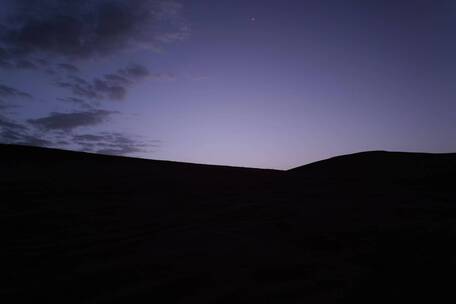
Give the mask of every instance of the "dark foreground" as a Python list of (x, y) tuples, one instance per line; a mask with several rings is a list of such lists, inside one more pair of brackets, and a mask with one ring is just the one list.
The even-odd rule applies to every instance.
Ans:
[(0, 145), (0, 234), (0, 303), (255, 303), (374, 303), (427, 301), (452, 303), (456, 300), (454, 285), (456, 273), (456, 154), (425, 154), (370, 152), (340, 157), (287, 171), (260, 170), (141, 160), (26, 147)]

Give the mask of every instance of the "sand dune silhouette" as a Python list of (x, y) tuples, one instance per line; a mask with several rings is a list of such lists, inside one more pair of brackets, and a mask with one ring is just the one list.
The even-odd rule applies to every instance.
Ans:
[(0, 185), (1, 201), (0, 223), (3, 234), (1, 254), (3, 283), (0, 287), (2, 303), (46, 302), (51, 303), (230, 303), (349, 303), (360, 300), (370, 303), (383, 303), (388, 300), (414, 301), (419, 300), (437, 301), (454, 298), (451, 277), (456, 269), (456, 191), (453, 184), (456, 171), (456, 154), (429, 154), (374, 151), (342, 156), (285, 171), (202, 165), (118, 157), (13, 145), (0, 145), (1, 163)]

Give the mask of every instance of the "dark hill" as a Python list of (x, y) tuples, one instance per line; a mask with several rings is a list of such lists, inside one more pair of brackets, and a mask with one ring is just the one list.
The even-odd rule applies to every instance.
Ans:
[(426, 178), (447, 173), (452, 172), (456, 169), (456, 153), (441, 154), (419, 153), (392, 152), (380, 151), (371, 151), (339, 156), (300, 167), (292, 169), (288, 172), (298, 175), (305, 176), (312, 176), (315, 178), (325, 178), (332, 179), (337, 178), (362, 179), (366, 178), (383, 179), (389, 179), (408, 178), (412, 179), (421, 178)]
[(421, 300), (438, 302), (455, 300), (452, 277), (456, 270), (456, 192), (453, 187), (456, 170), (456, 155), (370, 152), (338, 157), (287, 171), (280, 171), (190, 164), (116, 157), (20, 146), (0, 145), (0, 189), (2, 196), (0, 207), (0, 226), (2, 233), (0, 300), (4, 303), (151, 303), (351, 303), (355, 301), (378, 303), (394, 300), (410, 302)]

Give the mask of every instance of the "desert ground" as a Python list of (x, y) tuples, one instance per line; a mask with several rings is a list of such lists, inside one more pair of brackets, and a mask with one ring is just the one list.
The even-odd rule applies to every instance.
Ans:
[(99, 155), (25, 146), (0, 145), (0, 225), (2, 237), (0, 298), (2, 303), (257, 303), (383, 303), (397, 300), (412, 303), (419, 300), (439, 303), (455, 301), (454, 278), (456, 271), (456, 154), (429, 154), (374, 151), (342, 156), (285, 171), (202, 165)]

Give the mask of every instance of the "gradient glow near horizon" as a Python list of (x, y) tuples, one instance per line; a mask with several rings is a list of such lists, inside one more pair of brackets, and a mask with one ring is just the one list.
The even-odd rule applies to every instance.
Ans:
[(94, 152), (199, 163), (286, 169), (336, 155), (368, 150), (391, 150), (433, 152), (456, 152), (456, 1), (264, 1), (164, 1), (146, 0), (124, 1), (111, 0), (81, 1), (42, 1), (39, 6), (32, 0), (0, 0), (0, 141), (10, 143), (20, 143)]

